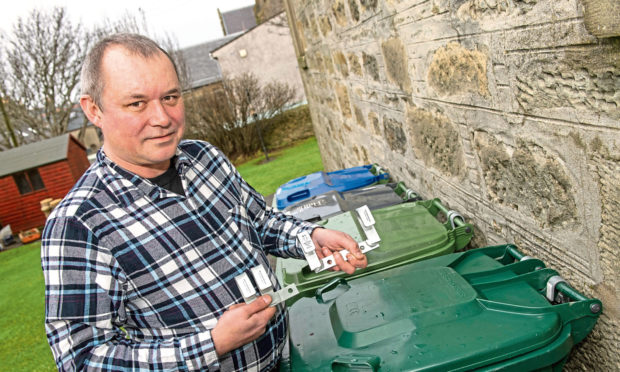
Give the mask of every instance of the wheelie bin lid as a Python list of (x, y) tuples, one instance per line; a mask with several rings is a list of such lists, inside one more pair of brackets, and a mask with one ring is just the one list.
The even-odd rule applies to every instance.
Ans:
[(507, 245), (479, 249), (442, 256), (353, 279), (338, 278), (317, 290), (314, 298), (303, 298), (289, 308), (290, 358), (282, 363), (283, 370), (302, 371), (444, 371), (495, 370), (530, 371), (549, 367), (560, 371), (572, 347), (583, 339), (593, 328), (602, 310), (601, 301), (583, 296), (559, 278), (557, 271), (546, 268), (542, 261), (536, 259), (518, 260), (510, 251), (517, 248)]
[(370, 210), (374, 210), (402, 203), (408, 201), (415, 201), (422, 200), (418, 193), (406, 187), (403, 182), (395, 183), (377, 184), (343, 192), (332, 190), (320, 195), (317, 195), (284, 208), (283, 212), (304, 220), (313, 222), (323, 220), (346, 211), (351, 211), (366, 205)]
[(379, 166), (375, 164), (361, 166), (348, 168), (331, 172), (316, 172), (292, 180), (280, 186), (277, 190), (274, 197), (275, 205), (278, 210), (282, 210), (288, 206), (316, 195), (319, 195), (332, 190), (341, 191), (346, 191), (366, 186), (380, 182), (387, 182), (389, 179), (389, 174)]
[[(378, 247), (366, 253), (368, 264), (366, 268), (356, 270), (352, 277), (361, 276), (427, 258), (450, 253), (467, 245), (473, 234), (472, 226), (463, 222), (462, 217), (441, 223), (438, 219), (439, 215), (453, 213), (445, 208), (438, 199), (434, 199), (397, 205), (372, 211), (375, 223), (374, 228), (380, 239)], [(315, 290), (332, 279), (346, 275), (342, 272), (326, 271), (317, 272), (312, 271), (305, 260), (277, 258), (276, 263), (276, 274), (283, 285), (295, 284), (300, 294), (287, 300), (289, 306), (302, 296), (313, 295)], [(327, 228), (346, 232), (358, 242), (366, 242), (367, 236), (359, 217), (355, 211), (341, 214), (317, 223)]]

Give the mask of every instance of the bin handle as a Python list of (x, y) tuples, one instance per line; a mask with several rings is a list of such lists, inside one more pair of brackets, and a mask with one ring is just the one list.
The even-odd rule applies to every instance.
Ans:
[(378, 371), (381, 363), (380, 357), (375, 355), (347, 355), (345, 356), (339, 356), (334, 359), (331, 366), (331, 370), (336, 372), (345, 371), (374, 371), (372, 372)]
[(316, 300), (320, 303), (325, 303), (324, 299), (323, 298), (323, 294), (328, 291), (335, 289), (338, 285), (343, 285), (349, 288), (349, 286), (347, 282), (344, 278), (335, 278), (321, 287), (316, 291), (315, 296)]
[(310, 194), (309, 190), (305, 189), (294, 193), (288, 196), (287, 199), (290, 202), (298, 200), (307, 198)]

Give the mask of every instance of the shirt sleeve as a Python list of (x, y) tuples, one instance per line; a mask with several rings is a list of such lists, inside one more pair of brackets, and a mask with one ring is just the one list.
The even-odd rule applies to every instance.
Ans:
[(144, 370), (154, 371), (173, 370), (187, 371), (202, 370), (219, 370), (219, 364), (209, 330), (179, 336), (143, 337), (136, 330), (126, 326), (125, 295), (126, 278), (107, 249), (98, 246), (98, 240), (89, 229), (74, 218), (54, 218), (49, 220), (44, 230), (42, 244), (42, 265), (45, 281), (46, 312), (45, 329), (59, 371), (91, 370), (95, 371)]
[(280, 212), (274, 211), (271, 207), (267, 206), (263, 196), (259, 193), (243, 179), (234, 166), (228, 163), (233, 172), (233, 176), (236, 180), (240, 189), (242, 202), (254, 227), (259, 234), (262, 241), (265, 252), (281, 257), (285, 257), (304, 258), (303, 252), (297, 243), (297, 235), (304, 230), (310, 232), (319, 226)]

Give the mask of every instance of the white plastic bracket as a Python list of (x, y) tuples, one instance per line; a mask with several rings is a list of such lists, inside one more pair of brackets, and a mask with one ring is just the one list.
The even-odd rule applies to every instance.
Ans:
[(251, 272), (253, 276), (255, 282), (261, 295), (263, 295), (269, 292), (273, 292), (273, 286), (265, 269), (262, 265), (261, 265), (251, 268)]
[[(367, 240), (358, 243), (360, 250), (364, 254), (379, 247), (380, 238), (374, 226), (375, 224), (375, 220), (368, 206), (365, 205), (355, 210)], [(333, 254), (322, 259), (321, 267), (314, 272), (320, 272), (336, 266), (336, 263)], [(338, 251), (343, 259), (343, 260), (348, 261), (347, 256), (350, 252), (347, 250)]]
[(419, 196), (418, 195), (418, 194), (411, 189), (407, 188), (405, 192), (405, 198), (403, 199), (408, 200), (413, 199)]
[(258, 297), (257, 293), (248, 276), (247, 273), (243, 273), (234, 278), (238, 287), (245, 302), (249, 303), (253, 301)]
[(371, 245), (373, 245), (379, 242), (380, 238), (374, 226), (375, 222), (374, 218), (370, 210), (367, 205), (365, 205), (356, 209), (356, 212), (366, 238), (365, 242)]
[(321, 262), (317, 254), (316, 254), (314, 242), (312, 240), (309, 232), (305, 231), (297, 235), (297, 238), (300, 244), (305, 257), (309, 265), (310, 269), (316, 272), (321, 268)]
[[(268, 295), (273, 299), (269, 306), (273, 307), (300, 293), (295, 284), (289, 285), (278, 291), (274, 291), (267, 272), (263, 266), (257, 266), (250, 269), (250, 270), (261, 295)], [(258, 294), (255, 289), (247, 273), (243, 273), (236, 277), (235, 280), (244, 300), (244, 302), (249, 304), (258, 298)]]
[(547, 282), (546, 289), (546, 298), (551, 302), (555, 301), (556, 293), (557, 295), (556, 288), (557, 284), (563, 282), (567, 283), (566, 282), (561, 276), (557, 275), (550, 277)]
[[(318, 272), (326, 270), (332, 267), (336, 266), (335, 260), (333, 255), (322, 258), (322, 266)], [(365, 254), (370, 251), (379, 247), (380, 244), (370, 245), (365, 242), (358, 243), (361, 252)], [(342, 250), (337, 252), (340, 254), (344, 261), (348, 261), (347, 256), (350, 252), (347, 250)]]
[(287, 286), (276, 292), (272, 292), (264, 293), (271, 296), (272, 300), (270, 307), (276, 306), (277, 305), (298, 294), (299, 294), (299, 291), (295, 284), (292, 284)]
[(448, 211), (448, 212), (446, 217), (449, 219), (452, 229), (454, 229), (457, 227), (455, 221), (456, 218), (460, 218), (463, 223), (465, 220), (462, 215), (460, 215), (457, 211), (453, 210)]

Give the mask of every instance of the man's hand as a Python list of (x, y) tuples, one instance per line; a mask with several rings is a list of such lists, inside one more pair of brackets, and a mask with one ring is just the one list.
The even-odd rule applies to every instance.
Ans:
[[(367, 264), (366, 256), (361, 252), (357, 243), (351, 236), (343, 232), (321, 228), (317, 228), (312, 231), (311, 237), (315, 245), (317, 254), (320, 259), (333, 254), (336, 265), (331, 270), (337, 271), (341, 270), (351, 275), (357, 268), (365, 268)], [(350, 251), (347, 257), (348, 261), (344, 260), (338, 251), (345, 250)]]
[(265, 333), (268, 322), (274, 315), (276, 311), (276, 307), (268, 307), (272, 300), (270, 296), (265, 295), (258, 298), (249, 304), (236, 304), (232, 306), (219, 318), (216, 326), (211, 330), (211, 335), (216, 351), (219, 356), (255, 340)]

